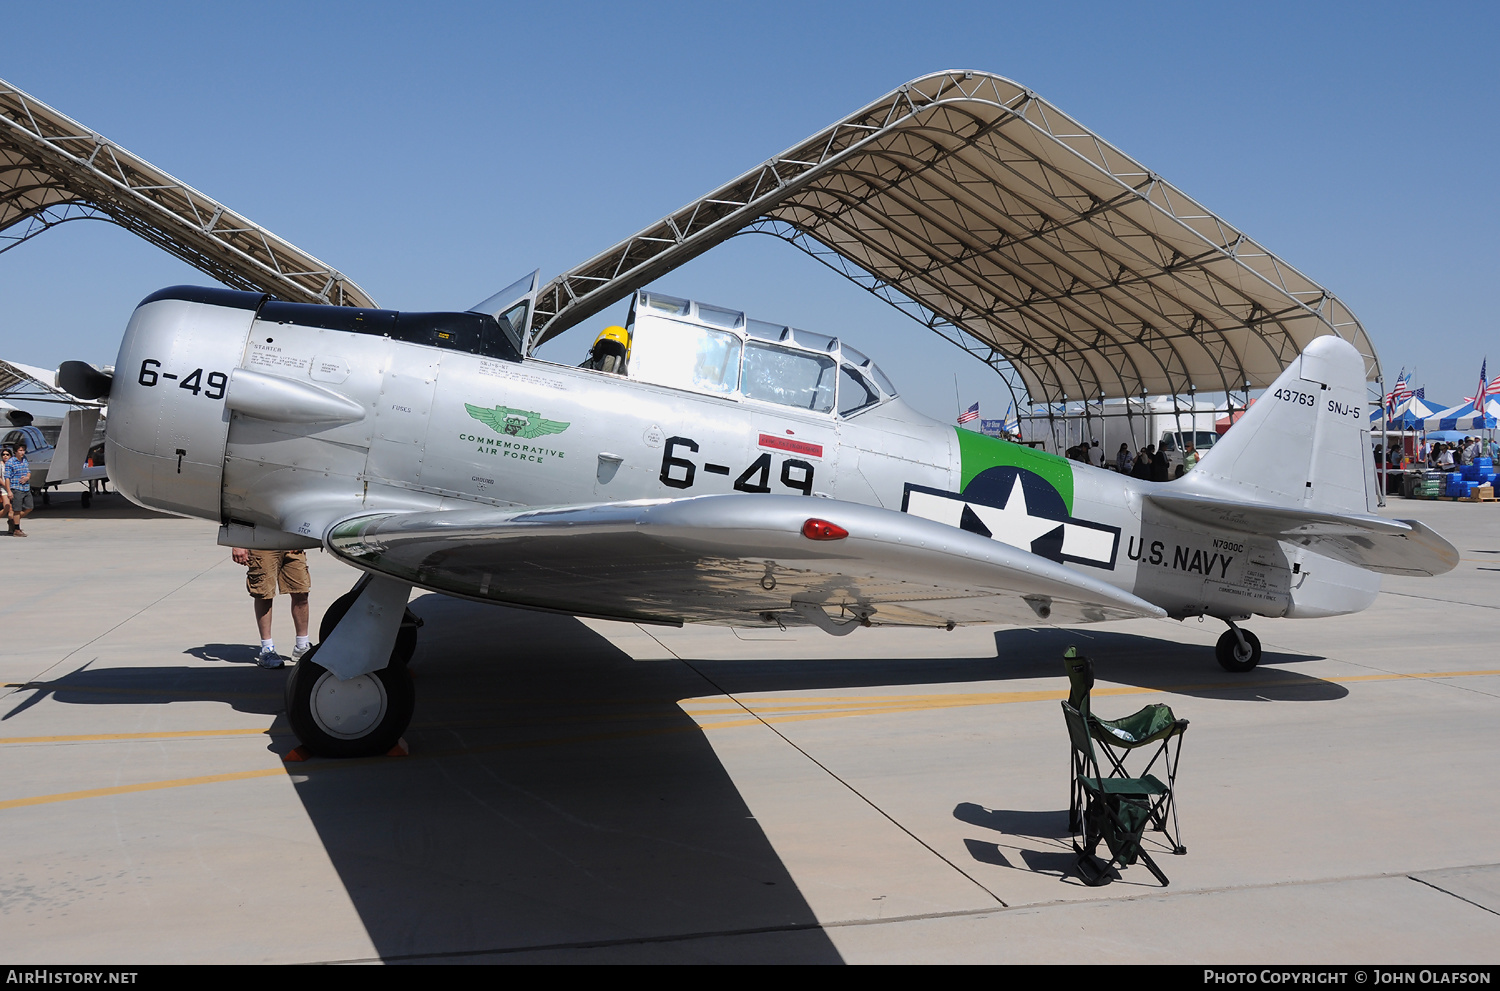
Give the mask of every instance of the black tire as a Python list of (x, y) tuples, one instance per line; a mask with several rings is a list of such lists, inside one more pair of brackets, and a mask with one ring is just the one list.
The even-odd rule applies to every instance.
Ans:
[(1246, 673), (1257, 666), (1263, 654), (1259, 638), (1253, 633), (1244, 629), (1240, 631), (1250, 649), (1247, 656), (1241, 647), (1234, 630), (1226, 630), (1217, 642), (1216, 649), (1216, 656), (1219, 663), (1225, 670), (1235, 673)]
[(92, 500), (92, 492), (86, 491), (81, 494), (81, 508), (86, 509), (90, 508)]
[(391, 663), (396, 665), (405, 666), (411, 661), (418, 643), (418, 629), (414, 621), (415, 618), (408, 609), (398, 630), (391, 656)]
[(414, 688), (405, 666), (390, 666), (342, 682), (315, 661), (316, 646), (295, 665), (287, 681), (285, 695), (289, 723), (298, 739), (313, 755), (338, 758), (378, 756), (390, 752), (410, 724), (414, 708)]
[(318, 637), (319, 642), (326, 640), (338, 623), (352, 606), (367, 582), (367, 576), (360, 579), (351, 589), (339, 597), (326, 609), (320, 622)]

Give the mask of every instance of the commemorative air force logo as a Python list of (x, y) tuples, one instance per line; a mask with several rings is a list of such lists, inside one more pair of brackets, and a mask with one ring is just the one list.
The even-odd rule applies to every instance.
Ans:
[(471, 417), (489, 426), (498, 433), (527, 439), (563, 432), (570, 426), (569, 422), (555, 421), (541, 417), (536, 411), (524, 411), (496, 405), (493, 409), (478, 407), (465, 403), (465, 407)]
[(1056, 489), (1038, 474), (1012, 466), (999, 466), (986, 469), (974, 478), (961, 494), (907, 483), (903, 511), (961, 528), (1059, 562), (1074, 562), (1108, 570), (1115, 568), (1120, 529), (1071, 516)]

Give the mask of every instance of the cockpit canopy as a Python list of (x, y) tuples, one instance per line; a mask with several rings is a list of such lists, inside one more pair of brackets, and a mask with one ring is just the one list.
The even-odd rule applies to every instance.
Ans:
[(744, 317), (744, 313), (642, 290), (633, 299), (628, 325), (631, 335), (628, 377), (642, 382), (774, 404), (808, 411), (849, 416), (897, 396), (894, 385), (869, 358), (833, 337)]

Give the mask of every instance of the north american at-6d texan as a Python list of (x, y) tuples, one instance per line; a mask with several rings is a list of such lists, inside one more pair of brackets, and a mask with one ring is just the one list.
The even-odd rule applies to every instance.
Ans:
[(1252, 616), (1317, 617), (1356, 612), (1373, 603), (1382, 574), (1437, 575), (1457, 565), (1456, 549), (1421, 523), (1377, 517), (1362, 358), (1337, 336), (1317, 337), (1193, 471), (1169, 484), (1140, 481), (928, 419), (905, 404), (887, 375), (845, 341), (644, 290), (634, 296), (627, 327), (603, 332), (583, 368), (526, 357), (535, 275), (465, 313), (410, 313), (281, 302), (262, 294), (194, 287), (167, 288), (142, 301), (127, 327), (112, 377), (76, 361), (60, 370), (59, 385), (84, 398), (108, 398), (107, 461), (118, 489), (143, 507), (220, 521), (220, 544), (262, 548), (320, 547), (366, 574), (327, 613), (320, 644), (292, 670), (286, 693), (291, 726), (310, 752), (340, 757), (389, 751), (410, 721), (415, 696), (405, 665), (416, 642), (406, 603), (414, 587), (483, 602), (640, 623), (815, 627), (837, 636), (871, 625), (942, 627), (980, 623), (1083, 623), (1139, 617), (1215, 617), (1229, 624), (1216, 653), (1229, 670), (1250, 670), (1262, 653), (1256, 636), (1237, 625)]

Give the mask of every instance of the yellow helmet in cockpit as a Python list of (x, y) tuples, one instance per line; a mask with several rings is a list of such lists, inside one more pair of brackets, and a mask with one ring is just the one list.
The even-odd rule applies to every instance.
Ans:
[(602, 330), (596, 338), (584, 367), (620, 375), (625, 373), (630, 344), (630, 334), (625, 328), (611, 325)]

